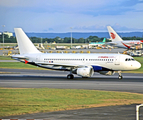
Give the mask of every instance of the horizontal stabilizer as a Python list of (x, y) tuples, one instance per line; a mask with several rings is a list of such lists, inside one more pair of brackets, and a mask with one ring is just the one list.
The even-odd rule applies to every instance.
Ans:
[(21, 59), (28, 59), (30, 58), (20, 55), (12, 55), (13, 56), (10, 58), (14, 59), (18, 59), (16, 58)]

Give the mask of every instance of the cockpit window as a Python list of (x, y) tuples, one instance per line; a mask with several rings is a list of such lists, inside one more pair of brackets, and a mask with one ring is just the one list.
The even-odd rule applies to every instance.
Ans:
[(132, 57), (132, 61), (136, 61), (133, 59)]
[(136, 61), (132, 58), (126, 58), (125, 61)]

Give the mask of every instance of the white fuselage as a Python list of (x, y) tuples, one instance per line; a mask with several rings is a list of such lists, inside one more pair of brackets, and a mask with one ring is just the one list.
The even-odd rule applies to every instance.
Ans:
[[(120, 54), (82, 54), (58, 53), (41, 53), (37, 54), (28, 54), (24, 56), (27, 56), (29, 58), (28, 62), (34, 62), (40, 65), (41, 63), (44, 64), (44, 63), (49, 65), (66, 66), (92, 66), (94, 70), (95, 71), (99, 71), (101, 70), (100, 67), (107, 69), (116, 71), (123, 70), (132, 70), (140, 68), (141, 64), (133, 59), (131, 56)], [(125, 60), (128, 59), (128, 61)]]
[(128, 48), (135, 47), (137, 45), (141, 45), (139, 44), (143, 43), (143, 41), (139, 40), (126, 40), (124, 41), (115, 41), (109, 42), (106, 44), (112, 45), (116, 47), (124, 48)]

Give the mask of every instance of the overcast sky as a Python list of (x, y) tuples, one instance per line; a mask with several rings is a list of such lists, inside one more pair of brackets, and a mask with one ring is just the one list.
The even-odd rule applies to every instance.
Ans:
[(13, 32), (13, 28), (18, 27), (20, 27), (24, 29), (24, 31), (29, 32), (43, 32), (54, 33), (58, 32), (63, 33), (72, 31), (71, 30), (71, 26), (73, 32), (99, 32), (103, 31), (103, 32), (107, 31), (107, 25), (111, 25), (117, 32), (124, 31), (138, 31), (143, 32), (143, 0), (0, 0), (0, 25), (1, 23), (0, 31), (2, 31), (3, 29), (2, 25), (5, 25), (4, 31), (9, 31)]

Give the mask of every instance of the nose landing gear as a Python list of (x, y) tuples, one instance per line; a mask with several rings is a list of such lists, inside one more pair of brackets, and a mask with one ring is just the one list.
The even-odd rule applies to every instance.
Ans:
[(123, 77), (119, 75), (118, 79), (122, 79)]
[(118, 71), (119, 75), (118, 79), (121, 79), (119, 80), (123, 79), (122, 74), (121, 76), (121, 71)]

